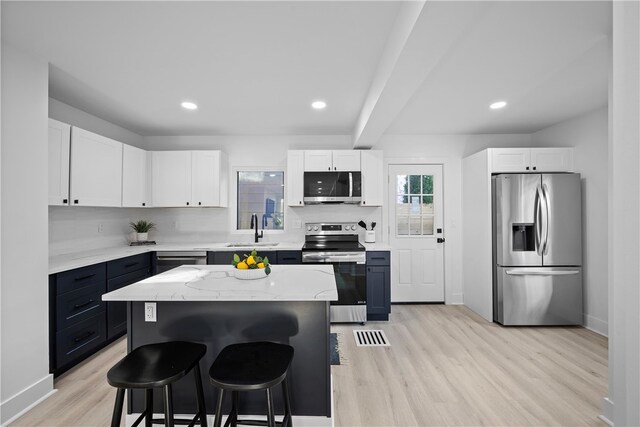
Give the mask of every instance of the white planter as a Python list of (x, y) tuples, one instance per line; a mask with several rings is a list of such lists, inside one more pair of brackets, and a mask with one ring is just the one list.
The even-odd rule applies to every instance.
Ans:
[(140, 242), (144, 242), (148, 240), (148, 232), (144, 232), (146, 233), (137, 233), (137, 241)]

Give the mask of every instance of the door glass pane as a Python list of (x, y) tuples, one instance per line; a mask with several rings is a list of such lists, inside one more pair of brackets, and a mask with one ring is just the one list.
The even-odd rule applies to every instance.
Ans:
[(421, 194), (421, 176), (419, 175), (411, 175), (409, 180), (410, 184), (410, 193), (413, 194)]
[(398, 236), (409, 236), (430, 235), (434, 235), (434, 210), (433, 179), (433, 175), (397, 175), (396, 180), (396, 232)]

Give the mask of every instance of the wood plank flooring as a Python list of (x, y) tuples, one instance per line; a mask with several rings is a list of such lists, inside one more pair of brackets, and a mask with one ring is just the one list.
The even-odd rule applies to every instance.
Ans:
[[(393, 305), (391, 322), (369, 322), (366, 326), (332, 325), (332, 330), (343, 335), (341, 352), (349, 364), (332, 367), (336, 426), (437, 426), (453, 425), (476, 426), (567, 426), (606, 425), (596, 418), (601, 412), (602, 398), (607, 395), (607, 339), (584, 328), (506, 328), (485, 321), (463, 306), (425, 305)], [(121, 340), (56, 380), (57, 393), (11, 425), (18, 426), (109, 426), (115, 392), (105, 381), (107, 370), (126, 353), (126, 342)], [(356, 347), (351, 330), (360, 328), (383, 329), (391, 342), (391, 347)]]

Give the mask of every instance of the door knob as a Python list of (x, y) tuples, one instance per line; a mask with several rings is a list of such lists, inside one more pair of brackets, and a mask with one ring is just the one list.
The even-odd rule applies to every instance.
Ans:
[(445, 241), (445, 239), (443, 238), (437, 238), (437, 243), (444, 243)]

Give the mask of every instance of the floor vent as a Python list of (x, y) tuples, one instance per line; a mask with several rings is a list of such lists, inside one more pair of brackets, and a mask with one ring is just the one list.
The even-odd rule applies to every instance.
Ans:
[(358, 347), (371, 346), (391, 346), (383, 330), (353, 330), (355, 340)]

